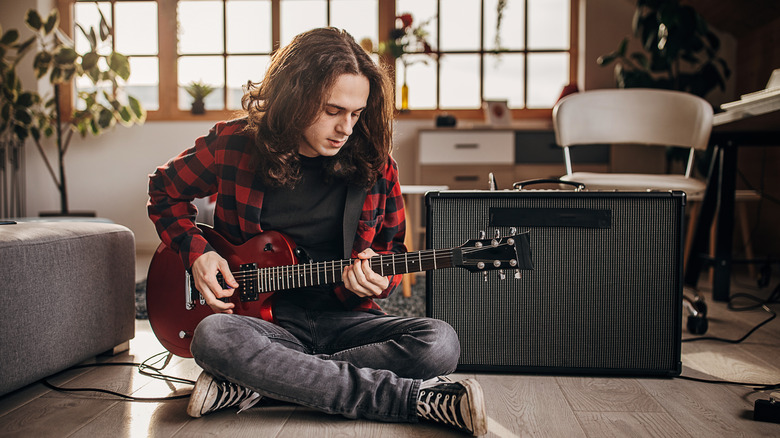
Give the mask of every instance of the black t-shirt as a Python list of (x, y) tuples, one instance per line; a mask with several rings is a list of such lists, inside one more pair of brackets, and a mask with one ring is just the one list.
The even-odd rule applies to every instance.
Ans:
[[(282, 232), (292, 239), (298, 247), (302, 247), (314, 262), (322, 261), (341, 260), (343, 256), (343, 215), (347, 190), (347, 185), (343, 180), (332, 178), (326, 182), (325, 173), (326, 157), (310, 157), (300, 156), (302, 177), (293, 189), (285, 188), (269, 188), (265, 190), (260, 221), (264, 230), (273, 230)], [(335, 303), (341, 305), (332, 292), (333, 285), (322, 285), (282, 292), (282, 296), (308, 308), (316, 308), (329, 307)]]

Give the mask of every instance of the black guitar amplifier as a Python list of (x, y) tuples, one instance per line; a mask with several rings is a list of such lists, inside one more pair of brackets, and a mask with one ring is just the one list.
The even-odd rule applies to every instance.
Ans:
[(510, 271), (502, 281), (499, 273), (475, 274), (458, 268), (427, 272), (427, 315), (450, 323), (459, 335), (461, 346), (460, 370), (579, 374), (634, 375), (677, 375), (681, 372), (682, 247), (685, 195), (681, 192), (590, 192), (532, 190), (528, 191), (452, 191), (430, 192), (426, 195), (428, 248), (450, 248), (476, 237), (481, 233), (507, 235), (514, 227), (518, 232), (529, 231), (534, 270), (523, 272), (519, 280)]

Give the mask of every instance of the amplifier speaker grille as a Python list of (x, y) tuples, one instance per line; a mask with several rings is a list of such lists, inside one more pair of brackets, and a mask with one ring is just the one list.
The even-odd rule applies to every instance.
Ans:
[[(682, 296), (682, 232), (685, 196), (681, 193), (625, 193), (545, 191), (509, 192), (444, 191), (426, 195), (427, 223), (427, 244), (430, 249), (455, 247), (485, 231), (491, 236), (497, 230), (503, 235), (509, 234), (510, 226), (529, 232), (535, 270), (523, 272), (521, 280), (514, 280), (511, 272), (501, 281), (495, 271), (486, 276), (455, 268), (427, 272), (427, 315), (449, 322), (459, 334), (461, 345), (460, 370), (468, 370), (653, 375), (675, 375), (680, 373), (680, 347)], [(599, 225), (575, 221), (566, 226), (566, 219), (572, 211), (595, 212), (608, 217), (608, 221)], [(549, 221), (539, 221), (539, 215), (550, 215)], [(524, 212), (538, 212), (531, 219)], [(556, 220), (554, 212), (563, 212)]]

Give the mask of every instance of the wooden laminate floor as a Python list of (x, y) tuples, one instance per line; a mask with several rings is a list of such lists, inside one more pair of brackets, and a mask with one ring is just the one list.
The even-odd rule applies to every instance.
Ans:
[[(718, 385), (678, 379), (593, 377), (505, 374), (459, 374), (454, 377), (476, 377), (485, 391), (491, 437), (505, 438), (525, 436), (568, 437), (633, 437), (656, 436), (695, 437), (780, 436), (780, 424), (757, 422), (752, 419), (755, 399), (768, 399), (768, 393), (737, 385)], [(429, 437), (463, 436), (456, 432), (430, 424), (386, 424), (367, 421), (353, 421), (294, 406), (264, 406), (251, 409), (239, 415), (233, 410), (218, 412), (199, 419), (190, 419), (185, 412), (187, 399), (165, 402), (128, 402), (93, 393), (68, 394), (50, 390), (39, 382), (0, 398), (0, 437), (141, 437), (145, 436), (176, 437), (222, 436), (241, 437)], [(683, 376), (773, 384), (780, 383), (780, 318), (760, 329), (743, 343), (736, 345), (711, 342), (683, 343)], [(132, 367), (100, 367), (65, 371), (51, 378), (51, 383), (73, 387), (102, 387), (140, 397), (156, 397), (187, 393), (192, 387), (181, 384), (170, 384), (143, 376)], [(727, 310), (725, 303), (713, 303), (702, 286), (708, 299), (710, 327), (708, 335), (737, 338), (769, 315), (762, 311), (734, 312)], [(97, 361), (139, 362), (164, 349), (157, 342), (146, 321), (138, 321), (136, 335), (129, 352)], [(174, 358), (164, 372), (195, 380), (201, 369), (190, 359)], [(749, 285), (735, 284), (734, 290), (767, 297), (772, 288), (757, 290)]]

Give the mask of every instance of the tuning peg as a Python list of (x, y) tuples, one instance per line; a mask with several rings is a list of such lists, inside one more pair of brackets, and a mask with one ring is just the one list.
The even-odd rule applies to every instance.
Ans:
[(503, 270), (499, 270), (499, 278), (500, 280), (504, 280), (506, 279), (506, 275), (504, 271)]
[(484, 271), (483, 274), (484, 281), (487, 282), (488, 280), (488, 275), (487, 271)]
[(522, 275), (520, 270), (518, 269), (516, 269), (514, 274), (514, 278), (517, 279), (522, 279)]
[(501, 235), (500, 230), (498, 229), (496, 229), (494, 234), (494, 238), (496, 239), (500, 239)]
[(485, 239), (486, 237), (486, 232), (484, 230), (480, 230), (478, 236), (479, 234), (479, 239)]
[(513, 236), (517, 234), (517, 228), (515, 227), (510, 227), (509, 233), (512, 237)]

